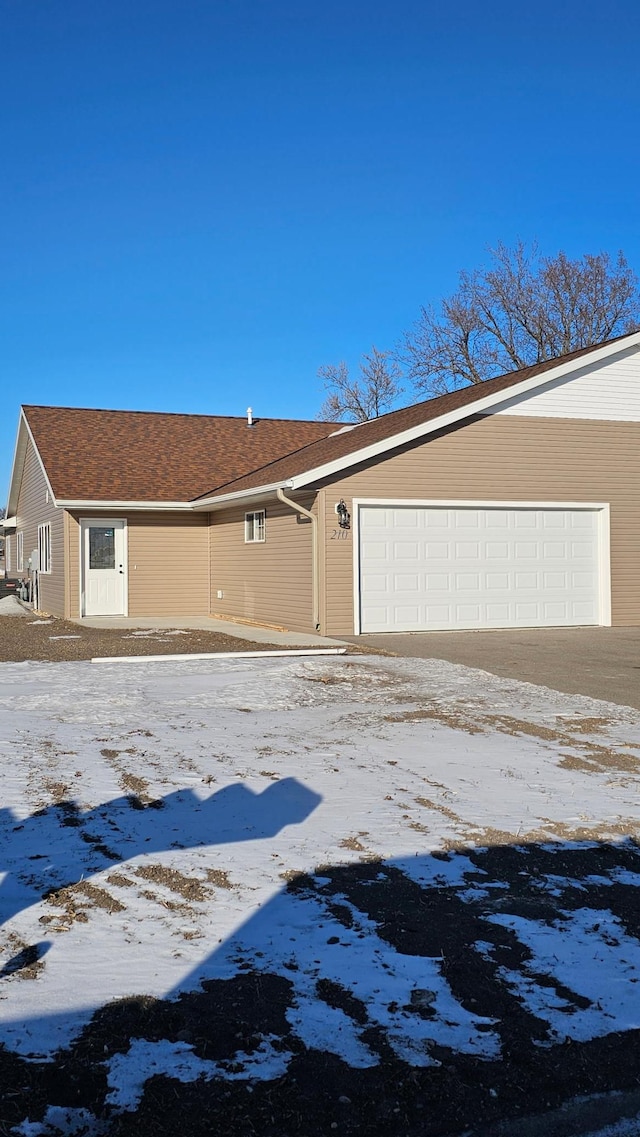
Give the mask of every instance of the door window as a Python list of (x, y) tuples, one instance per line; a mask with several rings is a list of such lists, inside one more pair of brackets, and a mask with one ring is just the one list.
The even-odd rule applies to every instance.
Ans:
[(115, 569), (115, 531), (113, 527), (101, 527), (91, 526), (88, 531), (89, 537), (89, 568), (92, 570)]

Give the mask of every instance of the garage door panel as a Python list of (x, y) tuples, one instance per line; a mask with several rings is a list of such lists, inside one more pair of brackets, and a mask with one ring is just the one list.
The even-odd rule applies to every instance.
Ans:
[(542, 605), (536, 601), (529, 601), (521, 600), (514, 603), (515, 621), (520, 624), (526, 623), (529, 626), (540, 621)]
[(502, 593), (508, 589), (510, 584), (510, 573), (488, 572), (484, 576), (485, 587), (488, 592), (493, 592), (498, 591)]
[(509, 554), (509, 544), (505, 541), (489, 541), (484, 543), (485, 556), (488, 562), (494, 560), (503, 565)]
[(425, 596), (433, 595), (435, 593), (441, 592), (445, 595), (452, 587), (450, 574), (446, 572), (436, 572), (428, 571), (425, 577)]
[(483, 616), (483, 605), (476, 603), (460, 603), (456, 605), (458, 621), (476, 626)]
[(598, 613), (597, 606), (589, 602), (582, 603), (578, 601), (575, 605), (576, 614), (578, 615), (580, 624), (598, 624)]
[(574, 511), (564, 515), (570, 517), (570, 525), (573, 530), (583, 530), (593, 532), (597, 525), (597, 519), (595, 515), (595, 511), (586, 511), (578, 512)]
[(480, 589), (480, 573), (462, 572), (457, 572), (454, 577), (456, 590), (458, 594), (469, 591), (478, 592)]
[(493, 510), (486, 513), (485, 518), (484, 529), (488, 531), (504, 530), (510, 528), (510, 521), (509, 516), (503, 511)]
[(573, 539), (568, 543), (569, 553), (572, 560), (579, 560), (588, 556), (588, 553), (592, 542)]
[[(430, 603), (425, 606), (425, 613), (427, 622), (429, 626), (442, 626), (447, 624), (451, 619), (451, 605), (445, 602), (440, 603)], [(416, 630), (413, 628), (404, 630)]]
[(454, 528), (459, 529), (464, 529), (465, 532), (481, 528), (479, 511), (472, 509), (468, 509), (464, 517), (462, 517), (459, 510), (450, 510), (449, 513), (450, 520)]
[(416, 541), (409, 542), (404, 540), (399, 540), (396, 544), (395, 556), (397, 560), (404, 560), (415, 561), (420, 555), (420, 544)]
[(524, 592), (527, 590), (538, 590), (540, 586), (540, 579), (538, 571), (530, 571), (526, 572), (520, 571), (515, 571), (512, 577), (513, 587), (518, 592)]
[(509, 621), (511, 617), (510, 609), (508, 603), (499, 603), (489, 602), (486, 607), (486, 614), (488, 623), (494, 626), (505, 626)]
[(575, 579), (569, 579), (575, 576), (565, 571), (555, 571), (544, 571), (542, 574), (542, 586), (546, 592), (550, 592), (556, 589), (566, 592), (569, 587), (575, 586)]
[(571, 579), (571, 587), (576, 590), (583, 590), (587, 591), (595, 588), (596, 582), (596, 574), (592, 572), (582, 572), (573, 570), (570, 575)]
[(597, 510), (444, 507), (396, 508), (367, 506), (360, 509), (361, 593), (361, 631), (376, 631), (573, 625), (600, 622), (598, 524)]
[(545, 601), (543, 605), (543, 611), (545, 618), (559, 624), (563, 624), (567, 618), (566, 605), (563, 601)]
[(397, 595), (409, 594), (413, 594), (417, 595), (424, 590), (424, 585), (421, 584), (421, 578), (416, 574), (400, 573), (395, 576), (394, 585), (394, 589)]
[(525, 530), (538, 529), (540, 525), (540, 520), (534, 511), (520, 511), (512, 514), (512, 524), (515, 529), (520, 531)]
[(549, 512), (544, 514), (541, 519), (541, 525), (544, 530), (560, 530), (564, 532), (567, 527), (567, 511), (557, 510), (559, 511)]
[(536, 541), (530, 541), (516, 540), (511, 547), (509, 558), (525, 562), (538, 560), (540, 553), (540, 544)]
[(451, 530), (451, 523), (448, 510), (443, 509), (437, 510), (427, 510), (423, 511), (423, 526), (431, 531), (444, 530), (448, 532)]
[(459, 541), (454, 542), (454, 554), (457, 560), (463, 560), (468, 559), (474, 561), (478, 560), (480, 553), (480, 547), (479, 542)]

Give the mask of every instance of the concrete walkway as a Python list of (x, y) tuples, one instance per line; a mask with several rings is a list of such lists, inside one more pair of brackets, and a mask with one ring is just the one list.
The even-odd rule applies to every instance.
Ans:
[(171, 617), (142, 618), (94, 617), (80, 619), (72, 621), (80, 626), (105, 629), (171, 629), (202, 630), (234, 637), (256, 643), (266, 643), (284, 647), (314, 647), (351, 646), (344, 641), (336, 640), (312, 634), (277, 630), (267, 627), (233, 622), (211, 617), (177, 616)]
[(348, 637), (351, 641), (371, 649), (389, 651), (399, 655), (423, 658), (437, 658), (488, 671), (499, 676), (517, 679), (572, 694), (580, 694), (640, 709), (640, 627), (579, 628), (385, 634)]

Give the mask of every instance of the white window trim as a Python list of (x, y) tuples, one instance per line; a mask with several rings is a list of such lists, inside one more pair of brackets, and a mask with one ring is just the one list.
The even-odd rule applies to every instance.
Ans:
[(266, 511), (263, 509), (245, 513), (245, 543), (264, 543), (266, 539)]
[(8, 534), (5, 538), (5, 571), (8, 573), (12, 571), (11, 554), (11, 545), (12, 543), (11, 538)]
[(41, 574), (51, 574), (52, 570), (51, 528), (50, 522), (43, 523), (38, 526), (38, 569)]
[(23, 531), (19, 531), (16, 536), (16, 572), (24, 572), (24, 535)]

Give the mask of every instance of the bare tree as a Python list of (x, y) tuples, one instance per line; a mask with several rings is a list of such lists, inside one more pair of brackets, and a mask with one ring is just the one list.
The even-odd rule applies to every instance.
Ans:
[(491, 251), (490, 267), (460, 273), (458, 291), (441, 302), (439, 310), (424, 307), (416, 324), (405, 336), (400, 355), (418, 389), (440, 393), (569, 353), (639, 328), (640, 316), (638, 280), (621, 251), (614, 260), (607, 252), (572, 260), (562, 251), (554, 257), (543, 257), (535, 244), (529, 248), (521, 241), (513, 249), (501, 244)]
[(390, 410), (404, 390), (400, 384), (401, 368), (388, 352), (380, 351), (373, 345), (369, 354), (364, 354), (359, 365), (360, 379), (352, 379), (345, 361), (336, 364), (319, 367), (318, 374), (323, 380), (325, 387), (329, 392), (319, 412), (319, 420), (344, 419), (360, 422), (378, 417)]

